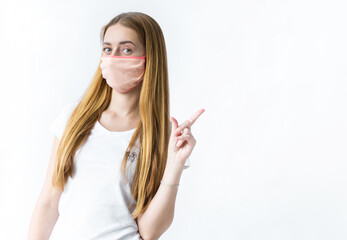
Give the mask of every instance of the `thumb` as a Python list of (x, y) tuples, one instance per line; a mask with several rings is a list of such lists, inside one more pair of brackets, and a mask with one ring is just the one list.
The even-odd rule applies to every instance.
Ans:
[(177, 130), (178, 124), (177, 120), (173, 117), (171, 115), (170, 119), (171, 123), (171, 133), (175, 132), (176, 128)]

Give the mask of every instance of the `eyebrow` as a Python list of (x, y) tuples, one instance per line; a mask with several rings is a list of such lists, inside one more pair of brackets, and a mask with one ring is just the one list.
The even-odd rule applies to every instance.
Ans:
[[(134, 44), (132, 45), (137, 46), (131, 41), (123, 41), (119, 42), (120, 45), (128, 43)], [(111, 45), (112, 47), (112, 44), (108, 42), (103, 42), (102, 45)]]

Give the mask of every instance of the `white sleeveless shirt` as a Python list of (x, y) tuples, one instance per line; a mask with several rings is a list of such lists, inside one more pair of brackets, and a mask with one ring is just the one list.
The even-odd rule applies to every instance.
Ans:
[[(129, 208), (128, 206), (131, 201), (131, 185), (139, 152), (138, 141), (136, 146), (132, 149), (127, 162), (127, 167), (129, 167), (128, 177), (129, 181), (123, 186), (120, 167), (126, 149), (135, 129), (120, 132), (110, 131), (104, 127), (97, 120), (87, 140), (77, 151), (74, 158), (75, 170), (73, 177), (69, 177), (59, 201), (59, 217), (52, 231), (50, 240), (142, 240), (135, 220), (131, 217), (131, 213), (134, 209), (136, 205), (136, 199)], [(78, 100), (65, 106), (58, 116), (50, 125), (50, 129), (60, 140), (73, 109), (78, 105)], [(185, 168), (190, 167), (189, 157), (185, 163)]]

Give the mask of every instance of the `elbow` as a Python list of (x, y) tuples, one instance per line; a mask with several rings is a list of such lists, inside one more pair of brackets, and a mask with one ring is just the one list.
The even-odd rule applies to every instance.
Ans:
[(156, 237), (153, 235), (145, 235), (141, 234), (141, 236), (142, 240), (158, 240), (160, 236)]
[(139, 229), (140, 237), (141, 235), (142, 240), (156, 240), (159, 238), (155, 238), (155, 235), (153, 233), (145, 232), (144, 231)]
[(142, 235), (141, 234), (141, 239), (144, 240), (154, 240), (154, 238), (149, 238), (145, 237)]
[(167, 223), (163, 226), (161, 226), (161, 228), (156, 229), (146, 230), (142, 228), (139, 228), (139, 232), (142, 239), (145, 240), (158, 240), (163, 233), (169, 228), (172, 222), (172, 219), (171, 221)]

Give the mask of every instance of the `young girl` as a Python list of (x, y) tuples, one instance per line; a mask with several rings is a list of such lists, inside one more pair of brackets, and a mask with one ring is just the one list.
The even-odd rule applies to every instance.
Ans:
[(34, 209), (29, 231), (28, 239), (95, 240), (158, 239), (171, 225), (174, 215), (175, 200), (182, 171), (189, 166), (188, 158), (196, 143), (191, 131), (191, 126), (205, 110), (201, 109), (180, 125), (169, 113), (169, 88), (166, 49), (163, 34), (157, 22), (148, 15), (138, 12), (129, 12), (115, 16), (101, 31), (102, 51), (100, 64), (88, 88), (81, 98), (67, 105), (50, 127), (55, 134), (50, 161), (45, 182)]

